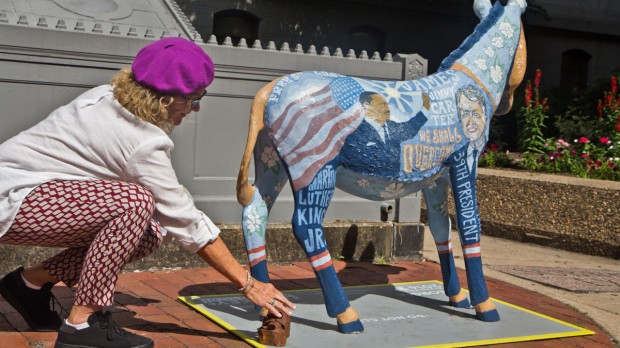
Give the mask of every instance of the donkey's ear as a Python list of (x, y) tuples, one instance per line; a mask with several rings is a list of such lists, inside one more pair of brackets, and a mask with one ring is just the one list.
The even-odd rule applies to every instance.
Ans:
[(492, 6), (491, 1), (489, 0), (475, 0), (473, 8), (475, 13), (480, 20), (484, 19), (489, 13)]

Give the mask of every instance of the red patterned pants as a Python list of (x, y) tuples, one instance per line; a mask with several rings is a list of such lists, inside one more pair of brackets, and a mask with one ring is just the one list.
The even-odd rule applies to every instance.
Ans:
[(158, 247), (163, 239), (159, 225), (151, 218), (154, 211), (154, 199), (151, 193), (142, 186), (124, 182), (93, 180), (91, 181), (54, 181), (43, 184), (32, 191), (24, 200), (10, 229), (0, 239), (0, 243), (33, 246), (64, 247), (67, 249), (43, 262), (43, 267), (52, 276), (63, 281), (69, 287), (78, 284), (74, 305), (94, 305), (107, 306), (112, 305), (115, 285), (119, 275), (127, 263), (149, 256)]

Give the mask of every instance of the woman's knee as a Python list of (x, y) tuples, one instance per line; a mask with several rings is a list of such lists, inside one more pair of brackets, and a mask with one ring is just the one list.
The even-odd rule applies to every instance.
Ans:
[(163, 236), (161, 231), (161, 227), (152, 219), (140, 241), (135, 251), (130, 258), (129, 262), (133, 262), (141, 259), (150, 255), (159, 248), (163, 240)]
[(152, 193), (148, 189), (141, 185), (132, 183), (127, 183), (128, 200), (132, 203), (130, 206), (134, 211), (136, 213), (149, 219), (151, 218), (155, 210), (155, 199)]

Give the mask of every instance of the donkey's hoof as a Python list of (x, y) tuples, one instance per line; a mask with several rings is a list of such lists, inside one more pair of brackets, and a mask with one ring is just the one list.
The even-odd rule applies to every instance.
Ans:
[(482, 321), (487, 322), (496, 322), (500, 320), (499, 312), (495, 309), (483, 312), (477, 312), (476, 314), (476, 318)]
[(280, 347), (286, 345), (287, 338), (290, 336), (290, 331), (291, 317), (285, 314), (284, 314), (279, 319), (270, 313), (264, 317), (263, 324), (258, 330), (258, 340), (261, 344)]
[(344, 324), (338, 323), (338, 331), (342, 333), (349, 334), (354, 334), (361, 333), (365, 330), (360, 320), (359, 319), (352, 322), (346, 323)]
[(472, 307), (471, 304), (467, 298), (464, 299), (456, 302), (450, 301), (449, 300), (449, 305), (453, 307), (460, 308), (470, 308)]

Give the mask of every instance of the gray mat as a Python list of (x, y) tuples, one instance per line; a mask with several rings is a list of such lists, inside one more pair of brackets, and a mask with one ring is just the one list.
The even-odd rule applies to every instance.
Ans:
[(550, 286), (573, 292), (585, 293), (600, 292), (620, 292), (620, 272), (611, 270), (589, 269), (576, 269), (552, 267), (519, 266), (507, 265), (496, 265), (494, 266), (486, 266), (492, 269), (518, 277), (530, 280)]
[[(320, 289), (292, 291), (285, 292), (286, 296), (298, 306), (292, 318), (291, 335), (287, 341), (287, 347), (429, 347), (462, 347), (586, 335), (594, 332), (494, 299), (502, 320), (494, 323), (486, 323), (475, 319), (474, 309), (459, 309), (448, 306), (441, 282), (433, 281), (367, 286), (351, 287), (344, 288), (352, 305), (360, 315), (365, 327), (364, 334), (345, 335), (337, 332), (336, 320), (327, 316)], [(256, 341), (256, 333), (261, 324), (252, 304), (240, 294), (181, 297), (179, 299), (229, 331), (255, 347), (265, 347)]]

